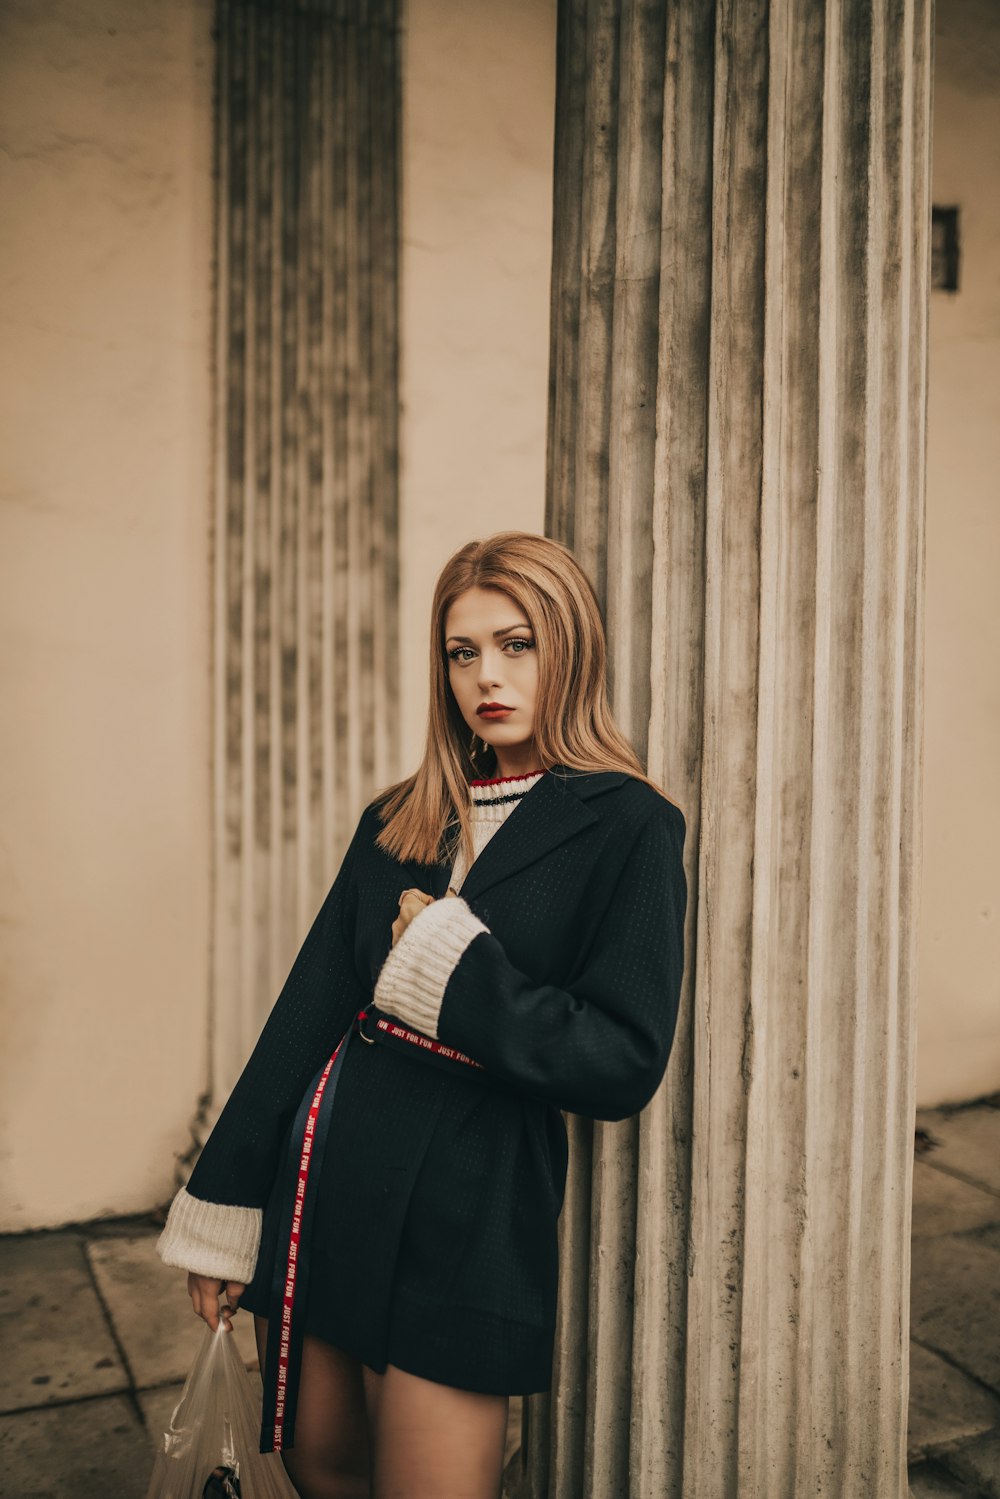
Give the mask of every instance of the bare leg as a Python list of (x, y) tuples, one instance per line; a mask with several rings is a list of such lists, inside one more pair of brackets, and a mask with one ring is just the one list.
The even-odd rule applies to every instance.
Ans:
[[(281, 1454), (284, 1467), (302, 1499), (370, 1499), (370, 1440), (360, 1362), (344, 1352), (321, 1340), (308, 1336), (304, 1337), (293, 1448)], [(255, 1332), (261, 1369), (265, 1368), (267, 1320), (255, 1315)]]
[(472, 1393), (412, 1375), (389, 1364), (382, 1379), (375, 1430), (374, 1473), (374, 1499), (500, 1499), (509, 1397)]
[(366, 1400), (369, 1443), (369, 1473), (374, 1476), (378, 1424), (381, 1402), (381, 1396), (386, 1374), (378, 1374), (368, 1366), (361, 1366)]

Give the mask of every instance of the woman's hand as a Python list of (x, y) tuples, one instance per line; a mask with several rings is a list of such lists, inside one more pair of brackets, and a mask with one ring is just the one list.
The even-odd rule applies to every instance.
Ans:
[[(394, 947), (413, 918), (428, 905), (434, 903), (435, 898), (420, 890), (412, 888), (402, 891), (399, 902), (400, 912), (392, 924), (392, 946)], [(458, 898), (458, 893), (450, 885), (444, 898), (453, 897)]]
[[(245, 1284), (220, 1279), (189, 1272), (187, 1284), (188, 1293), (192, 1300), (194, 1313), (203, 1319), (213, 1331), (217, 1329), (221, 1312), (227, 1331), (231, 1331), (231, 1318), (238, 1309), (239, 1300), (245, 1289)], [(228, 1303), (220, 1306), (220, 1295), (224, 1290)]]

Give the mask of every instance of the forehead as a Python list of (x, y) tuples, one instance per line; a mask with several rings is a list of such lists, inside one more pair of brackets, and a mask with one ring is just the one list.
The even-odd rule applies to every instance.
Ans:
[(444, 622), (446, 636), (455, 633), (491, 635), (519, 625), (529, 625), (522, 608), (507, 594), (500, 589), (475, 587), (467, 590), (454, 600), (446, 612)]

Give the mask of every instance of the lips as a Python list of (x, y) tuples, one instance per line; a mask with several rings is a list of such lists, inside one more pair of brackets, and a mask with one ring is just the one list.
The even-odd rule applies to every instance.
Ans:
[(479, 717), (490, 719), (498, 719), (502, 718), (514, 710), (504, 705), (496, 703), (488, 703), (479, 706), (476, 711)]

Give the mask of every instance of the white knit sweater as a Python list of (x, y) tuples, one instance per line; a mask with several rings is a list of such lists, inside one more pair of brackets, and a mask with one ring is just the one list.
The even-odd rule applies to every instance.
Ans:
[[(387, 956), (373, 992), (374, 1005), (427, 1035), (437, 1038), (437, 1020), (448, 979), (468, 945), (479, 932), (489, 930), (459, 895), (449, 895), (436, 900), (416, 914)], [(246, 1282), (252, 1277), (259, 1248), (263, 1216), (260, 1208), (207, 1203), (191, 1195), (182, 1186), (172, 1202), (166, 1225), (157, 1243), (157, 1251), (165, 1263), (209, 1276)], [(544, 770), (527, 775), (474, 782), (470, 785), (470, 818), (476, 858), (527, 792), (541, 780)], [(460, 853), (451, 872), (451, 887), (459, 892), (470, 867)]]
[[(388, 955), (377, 980), (373, 997), (375, 1005), (433, 1038), (437, 1038), (437, 1021), (447, 982), (465, 949), (477, 934), (490, 930), (459, 896), (446, 896), (429, 904), (410, 921), (403, 934)], [(527, 775), (474, 782), (470, 785), (470, 817), (476, 858), (516, 806), (546, 772), (540, 770)], [(453, 868), (450, 884), (458, 892), (470, 867), (460, 853)]]

